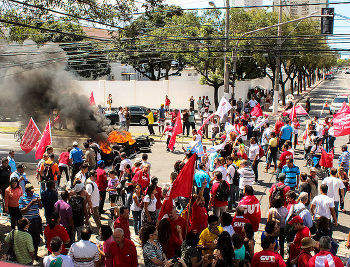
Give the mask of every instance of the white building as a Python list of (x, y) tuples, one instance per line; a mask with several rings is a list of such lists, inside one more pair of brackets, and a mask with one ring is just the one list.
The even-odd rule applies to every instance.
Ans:
[(259, 6), (263, 5), (263, 0), (244, 0), (244, 1), (243, 5), (246, 6)]
[[(316, 14), (321, 14), (321, 9), (327, 7), (329, 0), (282, 0), (282, 5), (296, 5), (294, 6), (289, 6), (283, 7), (283, 12), (284, 12), (291, 16), (296, 17), (304, 17), (309, 15), (315, 12), (319, 12)], [(280, 0), (273, 0), (273, 4), (275, 5), (279, 5), (280, 4)], [(274, 7), (274, 10), (277, 11), (279, 7)], [(309, 3), (316, 4), (318, 5), (308, 5)], [(301, 4), (305, 4), (306, 5), (301, 5)], [(320, 3), (319, 5), (316, 3)]]

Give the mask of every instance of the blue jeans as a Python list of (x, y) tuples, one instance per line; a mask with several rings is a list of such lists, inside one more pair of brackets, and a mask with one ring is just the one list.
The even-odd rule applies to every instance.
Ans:
[(133, 217), (133, 222), (135, 234), (138, 235), (141, 227), (141, 212), (143, 211), (132, 211)]
[(339, 207), (339, 201), (334, 201), (335, 209), (335, 211), (337, 219), (338, 219)]

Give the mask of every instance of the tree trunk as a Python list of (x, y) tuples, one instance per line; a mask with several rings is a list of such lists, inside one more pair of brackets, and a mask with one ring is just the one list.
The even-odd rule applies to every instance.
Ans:
[(281, 81), (280, 83), (281, 87), (281, 91), (282, 105), (284, 106), (286, 105), (285, 96), (286, 98), (285, 87), (285, 83)]
[(212, 87), (214, 87), (214, 97), (215, 109), (217, 109), (219, 105), (218, 97), (218, 93), (220, 86), (216, 85)]
[(303, 75), (303, 91), (306, 91), (306, 85), (307, 87), (306, 80), (306, 75)]
[(292, 79), (292, 76), (290, 80), (291, 88), (290, 86), (291, 94), (294, 95), (294, 83), (295, 75)]
[(297, 91), (298, 95), (300, 95), (302, 87), (302, 79), (300, 71), (298, 74), (298, 82)]

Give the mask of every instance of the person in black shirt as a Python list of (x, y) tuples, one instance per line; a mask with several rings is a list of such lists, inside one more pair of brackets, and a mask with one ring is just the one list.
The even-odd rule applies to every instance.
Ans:
[(42, 192), (41, 197), (42, 202), (45, 212), (45, 216), (47, 222), (51, 217), (55, 210), (54, 204), (58, 201), (58, 194), (56, 190), (55, 189), (55, 182), (51, 180), (47, 182), (47, 188), (46, 190)]
[(5, 157), (1, 159), (0, 174), (0, 192), (4, 200), (5, 193), (5, 189), (9, 186), (10, 182), (11, 169), (8, 163), (8, 159)]

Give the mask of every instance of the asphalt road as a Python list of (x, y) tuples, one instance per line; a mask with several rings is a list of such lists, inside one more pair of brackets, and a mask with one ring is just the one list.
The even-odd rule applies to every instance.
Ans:
[[(311, 115), (319, 115), (322, 109), (323, 104), (325, 100), (331, 101), (337, 94), (350, 93), (350, 75), (341, 74), (336, 76), (335, 80), (322, 82), (319, 86), (310, 93), (311, 103)], [(170, 173), (172, 172), (174, 163), (178, 160), (183, 158), (183, 154), (175, 154), (166, 152), (164, 143), (155, 143), (149, 156), (149, 161), (152, 166), (150, 174), (158, 177), (163, 185), (169, 182)], [(262, 209), (262, 223), (259, 230), (263, 232), (268, 209), (268, 195), (267, 193), (271, 186), (276, 180), (273, 174), (264, 172), (264, 163), (259, 163), (259, 180), (262, 182), (254, 186), (257, 196), (260, 200)], [(12, 134), (0, 134), (0, 156), (6, 155), (9, 149), (16, 149), (16, 161), (25, 162), (30, 166), (34, 166), (35, 161), (33, 153), (25, 154), (19, 150), (19, 144), (15, 142)], [(350, 218), (350, 212), (346, 213), (340, 213), (339, 218), (340, 226), (335, 229), (334, 236), (340, 244), (339, 251), (339, 255), (343, 257), (348, 257), (350, 253), (345, 246), (345, 240), (350, 230), (349, 226)], [(296, 151), (296, 165), (300, 167), (301, 171), (307, 171), (303, 158), (302, 148), (299, 144)], [(336, 139), (336, 154), (340, 152), (339, 148), (348, 141), (348, 137), (342, 137)], [(132, 126), (131, 132), (143, 133), (147, 133), (147, 127)], [(256, 249), (260, 250), (260, 233), (257, 233), (255, 237), (257, 242)], [(350, 211), (350, 202), (347, 195), (345, 203), (345, 209)], [(181, 145), (177, 145), (177, 150), (181, 152)], [(30, 175), (30, 180), (36, 184), (32, 175)], [(32, 173), (31, 168), (27, 172)], [(57, 149), (54, 153), (58, 154)], [(131, 232), (133, 233), (133, 228)]]

